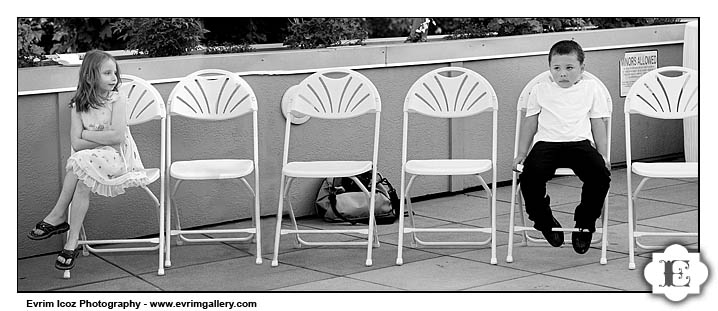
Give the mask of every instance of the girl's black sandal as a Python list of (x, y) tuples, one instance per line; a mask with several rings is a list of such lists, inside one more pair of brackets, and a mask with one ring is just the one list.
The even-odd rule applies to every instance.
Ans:
[[(44, 221), (41, 221), (36, 224), (34, 229), (30, 231), (27, 235), (29, 239), (36, 240), (41, 240), (46, 239), (50, 237), (55, 234), (60, 234), (68, 231), (70, 227), (68, 223), (64, 222), (60, 224), (54, 226)], [(34, 230), (38, 230), (42, 232), (41, 234), (36, 234)]]
[(56, 258), (55, 267), (60, 270), (71, 270), (75, 265), (76, 258), (77, 258), (81, 251), (81, 248), (78, 248), (74, 250), (63, 249), (59, 254), (57, 258), (61, 257), (65, 260), (63, 262), (58, 261)]

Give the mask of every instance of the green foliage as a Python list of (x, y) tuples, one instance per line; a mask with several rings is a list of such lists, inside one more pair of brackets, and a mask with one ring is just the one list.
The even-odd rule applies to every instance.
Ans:
[(681, 22), (678, 18), (587, 18), (588, 22), (600, 29), (621, 28), (644, 26), (667, 24), (673, 24)]
[(379, 38), (402, 37), (408, 36), (412, 26), (412, 18), (366, 18), (367, 22), (368, 38)]
[(246, 43), (250, 44), (273, 43), (282, 42), (290, 21), (286, 18), (278, 17), (249, 18), (227, 17), (211, 17), (202, 19), (204, 26), (209, 32), (205, 35), (205, 39), (209, 42), (228, 42), (232, 44), (242, 44)]
[(42, 47), (38, 45), (43, 34), (42, 28), (39, 20), (28, 18), (18, 18), (17, 21), (18, 32), (17, 43), (17, 63), (18, 67), (24, 67), (33, 66), (36, 64), (36, 60), (40, 60), (45, 53)]
[(114, 37), (111, 29), (112, 23), (118, 21), (118, 18), (46, 18), (45, 28), (52, 39), (53, 44), (49, 54), (60, 53), (75, 53), (88, 51), (94, 49), (107, 50), (120, 48), (123, 46), (116, 37)]
[(223, 44), (208, 46), (204, 53), (207, 54), (218, 54), (233, 53), (237, 53), (250, 52), (255, 50), (247, 43), (238, 45), (236, 44), (232, 44), (227, 42)]
[(344, 45), (361, 45), (368, 36), (365, 24), (365, 20), (360, 18), (314, 18), (304, 19), (296, 18), (291, 20), (287, 35), (284, 41), (284, 45), (288, 45), (292, 48), (308, 49)]
[(187, 54), (198, 46), (207, 31), (198, 18), (131, 18), (119, 20), (112, 25), (113, 33), (120, 34), (119, 38), (123, 39), (127, 39), (127, 44), (126, 49), (130, 50), (134, 49), (150, 57), (157, 57), (183, 55)]
[(678, 23), (681, 19), (673, 18), (430, 18), (400, 18), (234, 18), (213, 17), (209, 18), (18, 18), (18, 67), (35, 66), (51, 63), (42, 57), (49, 54), (86, 52), (92, 49), (111, 50), (134, 50), (151, 57), (184, 55), (203, 44), (208, 46), (206, 54), (253, 52), (251, 44), (281, 42), (290, 47), (306, 49), (345, 45), (362, 45), (367, 38), (408, 37), (407, 42), (425, 41), (427, 35), (447, 34), (446, 39), (461, 39), (594, 29), (606, 29)]
[(436, 25), (432, 19), (428, 18), (412, 18), (412, 23), (410, 28), (410, 32), (405, 42), (423, 42), (427, 41), (427, 37), (430, 29), (430, 25)]
[(495, 36), (507, 36), (537, 33), (595, 29), (623, 28), (628, 27), (645, 26), (665, 24), (678, 23), (680, 19), (674, 18), (454, 18), (450, 19), (440, 18), (436, 21), (442, 25), (446, 25), (449, 34), (445, 39), (460, 39), (477, 38)]

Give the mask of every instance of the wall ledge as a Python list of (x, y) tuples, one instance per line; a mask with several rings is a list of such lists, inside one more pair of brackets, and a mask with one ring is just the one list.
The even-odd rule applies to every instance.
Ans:
[[(246, 53), (178, 56), (171, 57), (118, 60), (123, 73), (139, 76), (153, 83), (173, 83), (195, 70), (215, 67), (235, 72), (243, 76), (256, 75), (280, 75), (309, 74), (325, 68), (345, 67), (357, 70), (364, 69), (433, 64), (541, 55), (548, 53), (548, 48), (556, 41), (570, 39), (578, 41), (586, 51), (592, 51), (671, 44), (682, 44), (685, 24), (665, 25), (615, 29), (549, 33), (503, 37), (457, 40), (438, 40), (421, 43), (404, 43), (397, 40), (371, 40), (365, 46), (346, 46), (304, 50), (274, 49)], [(47, 66), (48, 67), (18, 68), (18, 96), (74, 91), (78, 67)]]

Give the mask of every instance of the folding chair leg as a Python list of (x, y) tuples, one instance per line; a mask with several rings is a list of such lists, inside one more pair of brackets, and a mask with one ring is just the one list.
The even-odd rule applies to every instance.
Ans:
[(634, 235), (635, 227), (635, 222), (633, 212), (634, 205), (631, 197), (629, 193), (628, 204), (629, 204), (628, 213), (628, 219), (629, 221), (628, 226), (629, 232), (628, 237), (629, 241), (629, 269), (632, 270), (636, 268), (634, 259), (635, 245)]
[(488, 186), (482, 177), (478, 173), (474, 176), (476, 176), (484, 189), (489, 196), (489, 207), (491, 222), (491, 255), (490, 262), (494, 265), (498, 263), (496, 256), (496, 213), (495, 206), (496, 208), (495, 193), (495, 180), (493, 184), (493, 192)]
[[(526, 221), (527, 218), (525, 212), (524, 214), (524, 209), (523, 198), (520, 191), (520, 183), (517, 188), (517, 205), (520, 216), (521, 222), (522, 227), (528, 227)], [(532, 241), (533, 239), (528, 233), (526, 230), (521, 230), (523, 238), (522, 242), (522, 246), (528, 246), (529, 241)]]
[[(80, 237), (79, 241), (88, 241), (84, 225), (81, 225), (80, 230)], [(83, 251), (82, 252), (83, 257), (85, 257), (89, 256), (89, 246), (86, 244), (82, 244)]]
[[(629, 232), (628, 236), (629, 242), (629, 269), (633, 271), (636, 267), (635, 260), (635, 233), (637, 226), (637, 219), (635, 211), (637, 195), (640, 190), (648, 179), (644, 178), (639, 184), (635, 192), (632, 191), (631, 186), (631, 180), (629, 175), (628, 182), (628, 219), (629, 221), (628, 226)], [(631, 174), (630, 167), (629, 168), (628, 174)]]
[[(176, 221), (177, 230), (180, 231), (182, 230), (180, 217), (179, 210), (176, 205), (177, 204), (173, 202), (172, 207), (174, 208)], [(184, 244), (181, 233), (177, 233), (176, 245), (180, 246)]]
[[(509, 218), (509, 229), (508, 246), (506, 262), (509, 263), (513, 262), (513, 258), (512, 254), (513, 250), (513, 243), (515, 223), (515, 217), (516, 195), (517, 186), (515, 182), (512, 183), (511, 197)], [(516, 173), (514, 172), (513, 180), (516, 180)]]
[[(174, 209), (176, 213), (177, 222), (178, 230), (182, 230), (181, 229), (178, 210), (174, 201), (173, 198), (182, 180), (177, 180), (174, 187), (172, 191), (168, 196), (167, 203), (168, 201), (167, 216), (166, 233), (167, 241), (165, 245), (166, 249), (165, 267), (171, 267), (171, 241), (172, 235), (171, 218), (172, 210)], [(181, 241), (178, 235), (177, 244), (181, 245), (179, 241)]]
[[(297, 229), (298, 231), (298, 224), (296, 220), (296, 217), (294, 213), (293, 208), (291, 201), (286, 194), (288, 194), (288, 192), (289, 184), (287, 188), (285, 191), (286, 192), (285, 196), (287, 203), (287, 209), (289, 212), (289, 216), (291, 223), (296, 231)], [(295, 233), (294, 236), (295, 248), (301, 248), (303, 244), (304, 240), (300, 237), (299, 233)]]
[(274, 246), (273, 258), (270, 266), (274, 267), (278, 266), (278, 258), (280, 239), (281, 235), (282, 219), (284, 198), (285, 176), (282, 174), (280, 181), (281, 182), (280, 187), (280, 194), (277, 211), (276, 218)]
[(403, 256), (402, 258), (404, 235), (404, 221), (405, 199), (406, 195), (405, 182), (405, 177), (404, 168), (402, 167), (401, 185), (400, 192), (400, 208), (398, 217), (399, 217), (398, 243), (397, 250), (397, 254), (396, 265), (403, 265)]
[(158, 266), (158, 270), (157, 274), (161, 276), (165, 275), (164, 268), (164, 255), (165, 249), (164, 242), (165, 244), (164, 221), (165, 212), (163, 207), (164, 205), (164, 199), (165, 198), (161, 197), (161, 201), (158, 207), (159, 213), (159, 217), (158, 221), (159, 225), (159, 233)]
[(252, 242), (256, 244), (256, 257), (255, 261), (257, 265), (262, 263), (261, 254), (261, 241), (260, 214), (258, 192), (259, 186), (258, 179), (255, 178), (255, 186), (258, 188), (256, 193), (254, 190), (244, 177), (240, 178), (244, 185), (250, 193), (254, 198), (254, 210), (252, 214), (252, 226), (256, 232), (253, 235)]
[(606, 254), (607, 250), (608, 230), (608, 223), (609, 219), (608, 216), (609, 212), (608, 195), (607, 196), (604, 203), (604, 210), (602, 220), (602, 229), (601, 253), (600, 264), (604, 265), (607, 264), (607, 259)]
[[(411, 228), (415, 228), (416, 227), (416, 223), (414, 215), (413, 207), (411, 201), (411, 199), (407, 197), (406, 200), (407, 202), (406, 207), (408, 207), (409, 221), (410, 226)], [(414, 248), (418, 247), (418, 242), (417, 244), (418, 238), (416, 232), (412, 231), (411, 234), (410, 247)]]
[[(256, 253), (256, 257), (255, 264), (262, 264), (262, 252), (261, 241), (262, 243), (261, 236), (261, 225), (260, 212), (259, 195), (255, 193), (255, 210), (253, 219), (254, 227), (256, 231), (255, 235)], [(256, 183), (256, 187), (259, 187), (258, 183)]]
[(381, 244), (380, 243), (378, 231), (378, 227), (376, 221), (376, 219), (374, 219), (374, 226), (373, 233), (374, 231), (373, 247), (380, 247)]
[[(406, 187), (406, 207), (408, 207), (409, 221), (411, 228), (415, 228), (416, 224), (414, 216), (414, 213), (412, 204), (411, 199), (408, 194), (415, 179), (418, 175), (412, 175)], [(412, 231), (411, 234), (412, 240), (411, 238), (410, 246), (415, 249), (418, 245), (418, 238), (416, 232)]]
[[(66, 279), (70, 279), (71, 277), (71, 275), (70, 270), (65, 270), (63, 273), (63, 278)], [(72, 203), (71, 201), (69, 205), (68, 204), (67, 219), (71, 219)], [(66, 243), (69, 238), (69, 233), (70, 235), (69, 229), (64, 236), (65, 238), (63, 242), (63, 246)]]
[(404, 224), (404, 209), (403, 190), (402, 195), (400, 201), (399, 220), (398, 241), (397, 252), (396, 265), (403, 265), (403, 256), (402, 252), (403, 248)]
[[(376, 195), (376, 191), (369, 192), (374, 188), (372, 187), (367, 189), (357, 177), (351, 176), (350, 178), (355, 182), (366, 196), (370, 203), (369, 214), (370, 215), (369, 220), (367, 234), (367, 256), (365, 264), (367, 266), (372, 266), (373, 263), (372, 258), (372, 253), (374, 245), (379, 246), (378, 242), (377, 229), (375, 226), (375, 202), (374, 198)], [(377, 239), (375, 242), (375, 238)]]
[[(369, 225), (367, 243), (367, 256), (365, 264), (367, 267), (372, 266), (373, 263), (372, 258), (373, 243), (375, 236), (375, 217), (369, 217)], [(374, 215), (374, 209), (373, 202), (372, 200), (370, 211), (370, 215)]]
[[(496, 214), (496, 204), (495, 193), (492, 194), (491, 211), (491, 256), (490, 263), (494, 265), (498, 265), (497, 252), (497, 245)], [(494, 184), (495, 186), (495, 181)]]
[[(286, 185), (284, 191), (284, 197), (286, 201), (289, 214), (290, 221), (294, 228), (294, 230), (299, 230), (298, 225), (291, 201), (289, 198), (290, 189), (295, 178), (291, 177), (287, 177)], [(306, 242), (300, 236), (297, 231), (294, 235), (295, 248), (301, 248)]]

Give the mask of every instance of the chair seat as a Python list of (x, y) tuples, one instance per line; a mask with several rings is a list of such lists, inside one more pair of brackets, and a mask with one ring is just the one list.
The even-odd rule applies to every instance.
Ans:
[(284, 175), (291, 177), (317, 178), (334, 177), (346, 177), (361, 174), (372, 169), (372, 161), (311, 161), (309, 162), (291, 162), (286, 165), (283, 170)]
[(176, 179), (189, 180), (226, 179), (237, 178), (243, 177), (253, 172), (254, 168), (254, 164), (252, 160), (229, 159), (214, 159), (210, 160), (203, 160), (181, 161), (173, 162), (170, 167), (170, 175)]
[(407, 162), (405, 168), (406, 172), (415, 175), (466, 175), (477, 174), (488, 171), (492, 168), (492, 160), (481, 160), (451, 159), (441, 159), (439, 160), (412, 160)]
[(554, 174), (557, 176), (571, 176), (575, 175), (574, 171), (572, 169), (568, 168), (557, 168)]
[(644, 163), (638, 162), (632, 164), (632, 172), (639, 175), (651, 178), (698, 178), (698, 162), (674, 162), (652, 163)]

